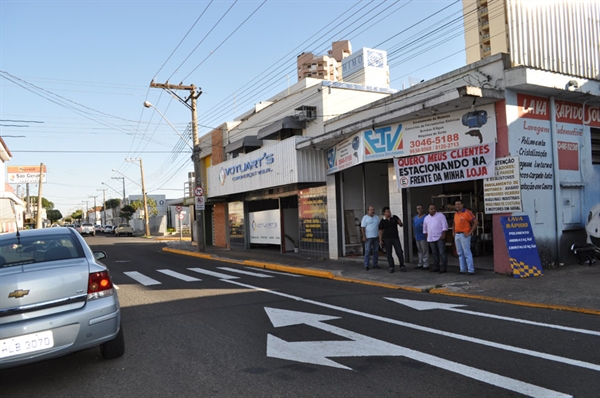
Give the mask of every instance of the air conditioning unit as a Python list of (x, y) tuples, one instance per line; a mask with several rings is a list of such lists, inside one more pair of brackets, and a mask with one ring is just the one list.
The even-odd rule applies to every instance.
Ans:
[(317, 116), (316, 107), (312, 106), (302, 106), (300, 107), (295, 109), (295, 116), (298, 121), (310, 121), (315, 120)]

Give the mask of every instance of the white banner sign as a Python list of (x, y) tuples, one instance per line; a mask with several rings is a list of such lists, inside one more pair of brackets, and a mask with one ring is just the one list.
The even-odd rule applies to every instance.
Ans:
[(495, 176), (484, 179), (484, 193), (485, 213), (490, 214), (505, 213), (509, 213), (522, 210), (520, 182), (520, 163), (518, 157), (506, 157), (496, 159), (495, 164)]
[(487, 178), (494, 175), (495, 143), (491, 143), (475, 146), (408, 157), (394, 159), (397, 184), (400, 189), (413, 187), (480, 179)]
[(281, 245), (280, 209), (275, 209), (273, 210), (269, 210), (249, 213), (248, 220), (249, 218), (250, 234), (250, 243), (269, 244)]
[(362, 134), (356, 134), (348, 138), (331, 148), (327, 149), (327, 174), (331, 174), (353, 166), (362, 163), (364, 159), (363, 154), (364, 154), (362, 140)]

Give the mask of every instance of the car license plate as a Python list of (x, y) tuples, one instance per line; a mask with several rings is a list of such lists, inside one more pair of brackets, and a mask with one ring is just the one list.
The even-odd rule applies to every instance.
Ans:
[(52, 331), (44, 331), (36, 333), (10, 338), (0, 340), (0, 358), (4, 358), (17, 355), (38, 351), (54, 347), (53, 335)]

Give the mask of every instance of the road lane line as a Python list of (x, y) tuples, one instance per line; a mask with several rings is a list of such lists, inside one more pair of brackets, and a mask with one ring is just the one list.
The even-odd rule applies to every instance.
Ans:
[(142, 274), (136, 271), (132, 271), (130, 272), (124, 272), (124, 274), (128, 276), (143, 285), (146, 286), (157, 285), (162, 283), (158, 281)]
[(316, 301), (280, 292), (254, 286), (235, 281), (223, 281), (256, 290), (288, 298), (293, 300), (307, 303), (351, 314), (405, 327), (438, 335), (495, 348), (507, 351), (570, 365), (584, 368), (600, 372), (600, 365), (582, 361), (540, 352), (485, 340), (473, 337), (436, 329), (380, 316)]
[(167, 269), (161, 269), (156, 271), (172, 277), (188, 282), (201, 281), (201, 279), (193, 277), (183, 274)]
[(199, 273), (211, 276), (225, 280), (238, 279), (240, 277), (216, 272), (202, 269), (200, 268), (188, 268), (188, 270)]
[(460, 305), (413, 300), (409, 300), (385, 297), (385, 299), (404, 305), (417, 310), (442, 310), (471, 315), (496, 319), (518, 323), (550, 328), (591, 335), (600, 336), (600, 332), (586, 329), (582, 329), (563, 326), (526, 320), (518, 318), (507, 317), (498, 315), (461, 309), (455, 307), (462, 307), (466, 305)]
[(217, 267), (218, 269), (225, 270), (231, 272), (243, 274), (261, 278), (273, 278), (273, 276), (259, 273), (241, 270), (227, 267)]

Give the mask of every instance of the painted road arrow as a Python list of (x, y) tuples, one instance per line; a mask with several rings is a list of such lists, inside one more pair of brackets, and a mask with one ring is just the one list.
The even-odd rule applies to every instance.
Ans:
[(329, 359), (331, 357), (397, 356), (405, 357), (467, 377), (502, 388), (530, 396), (570, 397), (569, 395), (475, 368), (396, 345), (331, 325), (322, 322), (341, 318), (332, 316), (264, 307), (274, 327), (281, 327), (297, 325), (308, 325), (334, 334), (349, 339), (344, 341), (336, 341), (288, 342), (270, 334), (267, 337), (267, 356), (281, 359), (351, 370), (352, 369)]
[(420, 311), (427, 310), (442, 310), (496, 319), (513, 322), (545, 327), (586, 334), (600, 336), (600, 332), (557, 325), (537, 322), (514, 318), (466, 310), (457, 308), (458, 307), (463, 307), (466, 305), (454, 304), (450, 304), (434, 302), (411, 300), (392, 298), (386, 298), (386, 299), (409, 307)]

